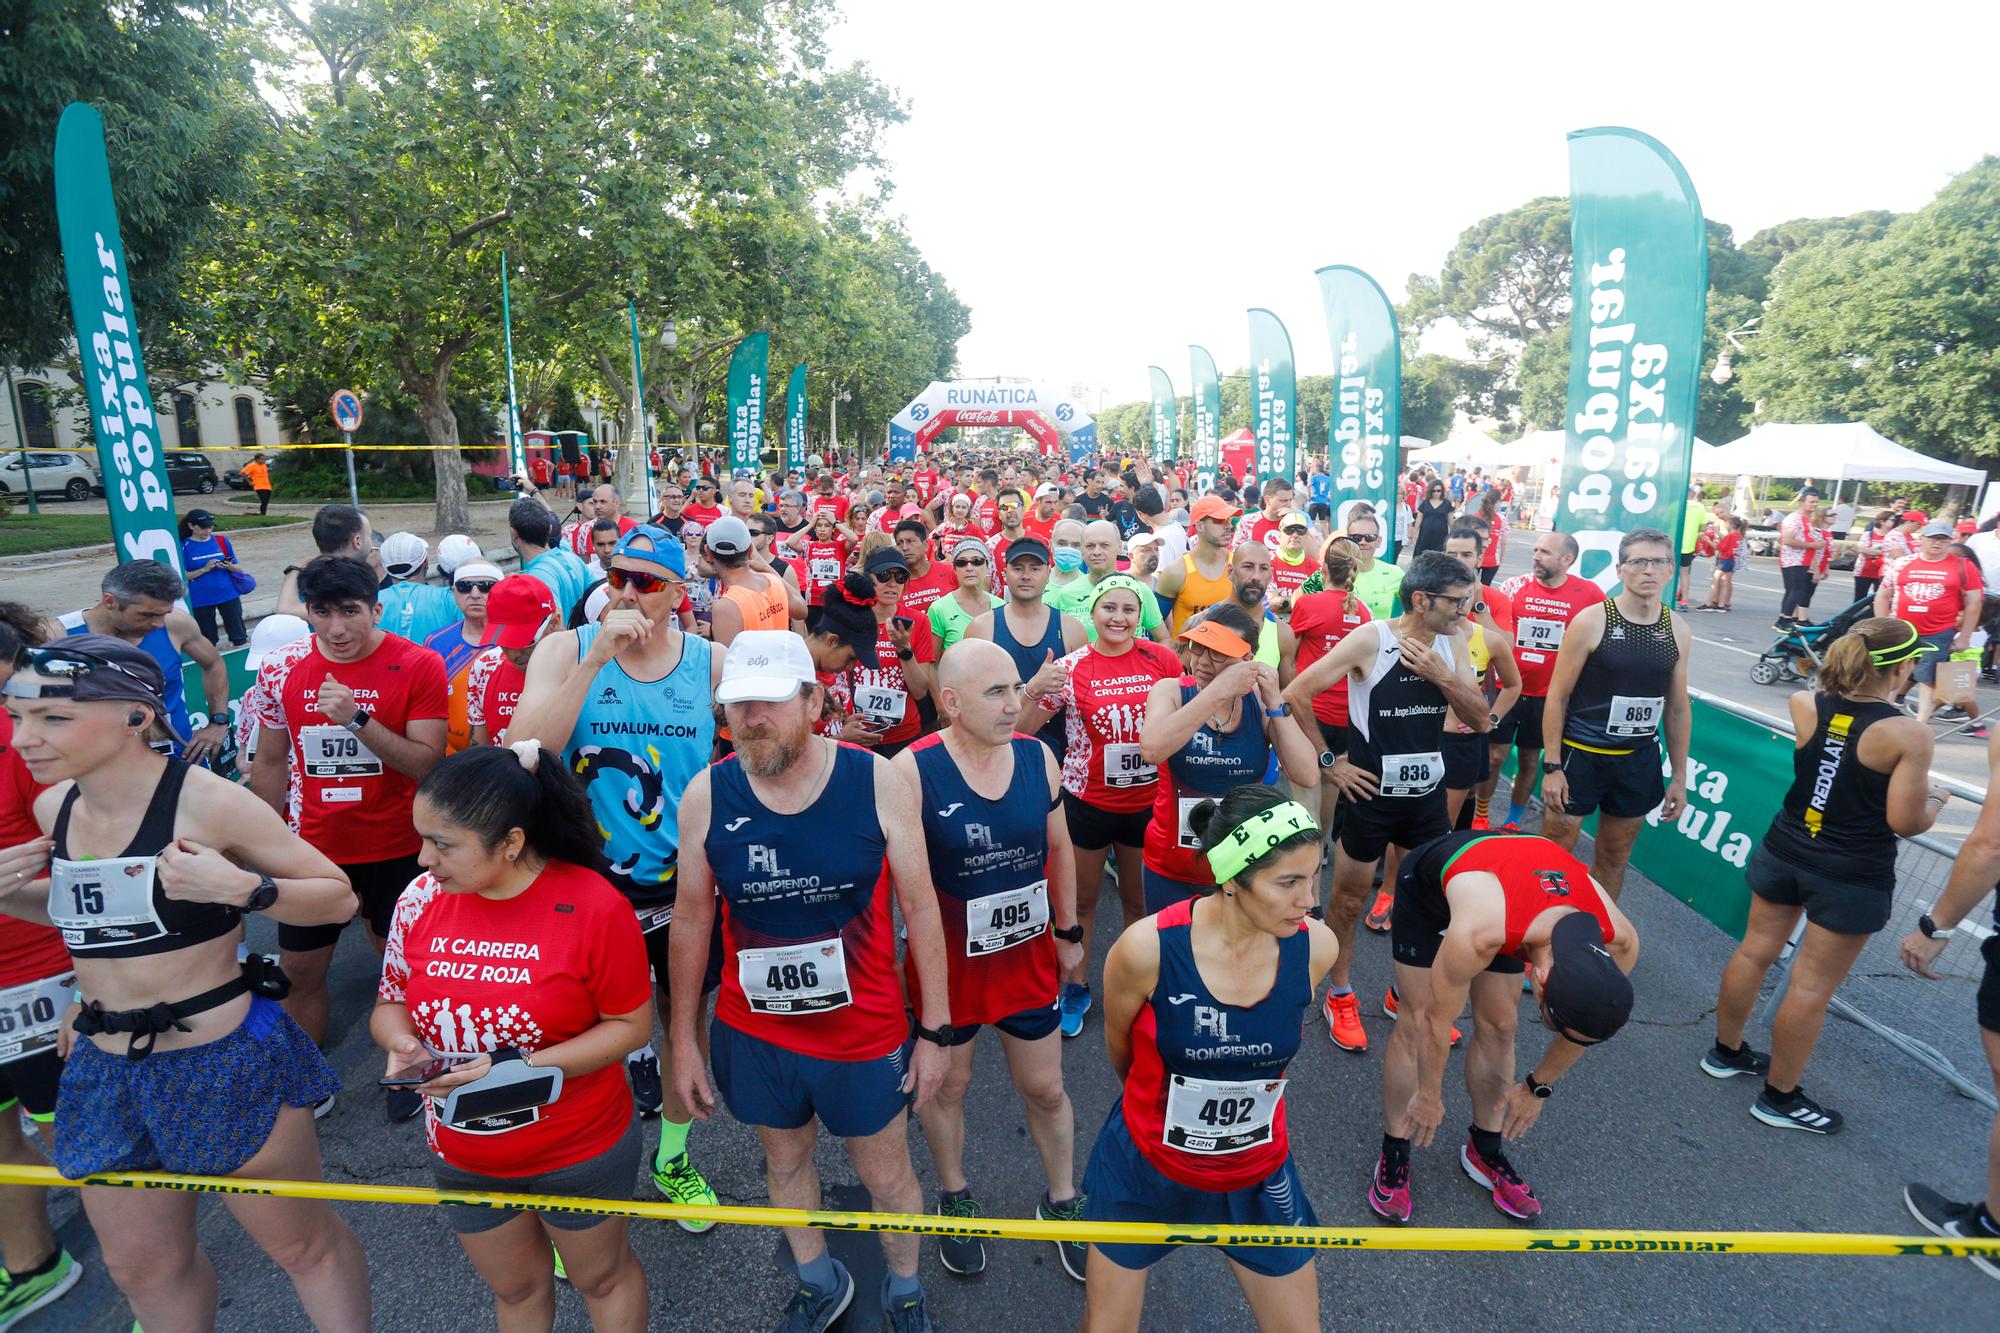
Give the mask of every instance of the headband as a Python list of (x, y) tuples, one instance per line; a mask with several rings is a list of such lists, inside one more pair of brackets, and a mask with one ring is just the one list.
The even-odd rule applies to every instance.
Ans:
[(1108, 592), (1118, 589), (1129, 591), (1137, 597), (1142, 614), (1145, 606), (1145, 599), (1152, 594), (1153, 590), (1137, 579), (1125, 574), (1113, 574), (1108, 576), (1093, 589), (1088, 604), (1088, 610), (1093, 613), (1098, 603)]
[(1287, 801), (1258, 812), (1231, 831), (1218, 845), (1205, 854), (1217, 885), (1227, 883), (1278, 845), (1302, 833), (1319, 834), (1319, 827), (1311, 815), (1298, 803)]
[(1924, 654), (1938, 651), (1935, 645), (1921, 642), (1922, 637), (1914, 625), (1906, 621), (1900, 622), (1909, 630), (1909, 638), (1898, 644), (1878, 649), (1869, 649), (1869, 657), (1876, 668), (1892, 666)]

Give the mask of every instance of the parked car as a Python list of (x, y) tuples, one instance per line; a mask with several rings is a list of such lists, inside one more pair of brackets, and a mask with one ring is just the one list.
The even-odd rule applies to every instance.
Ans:
[(167, 452), (165, 456), (166, 468), (171, 489), (177, 492), (190, 490), (206, 495), (218, 489), (220, 478), (216, 470), (204, 454), (196, 452)]
[(94, 461), (84, 455), (66, 451), (29, 450), (28, 458), (29, 466), (24, 469), (21, 451), (8, 451), (0, 461), (0, 494), (25, 495), (28, 489), (28, 474), (32, 475), (33, 488), (37, 495), (61, 496), (71, 500), (83, 500), (103, 490)]
[(222, 475), (223, 482), (230, 490), (250, 490), (250, 484), (240, 468), (232, 468), (225, 471)]

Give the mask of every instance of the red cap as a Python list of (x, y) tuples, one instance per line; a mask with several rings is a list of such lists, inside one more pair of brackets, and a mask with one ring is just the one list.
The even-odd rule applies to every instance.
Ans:
[(487, 630), (483, 643), (509, 649), (526, 648), (534, 643), (542, 627), (557, 610), (555, 600), (549, 589), (538, 579), (524, 574), (514, 574), (501, 579), (489, 593), (487, 603)]
[(1923, 511), (1909, 510), (1902, 514), (1900, 522), (1923, 524), (1928, 522), (1928, 516)]
[(1977, 521), (1970, 519), (1963, 519), (1958, 522), (1955, 528), (1955, 533), (1962, 536), (1975, 534), (1978, 529)]

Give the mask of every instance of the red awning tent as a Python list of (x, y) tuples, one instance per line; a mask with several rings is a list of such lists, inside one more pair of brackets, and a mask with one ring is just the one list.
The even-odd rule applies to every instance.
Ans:
[(1240, 480), (1255, 477), (1254, 464), (1256, 443), (1253, 431), (1246, 427), (1223, 438), (1218, 444), (1223, 462)]

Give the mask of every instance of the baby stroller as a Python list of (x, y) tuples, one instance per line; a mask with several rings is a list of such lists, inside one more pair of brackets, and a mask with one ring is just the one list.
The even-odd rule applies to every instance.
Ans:
[(1750, 677), (1759, 684), (1786, 682), (1812, 683), (1832, 643), (1861, 621), (1872, 615), (1873, 597), (1856, 601), (1823, 624), (1801, 625), (1781, 634), (1750, 668)]

